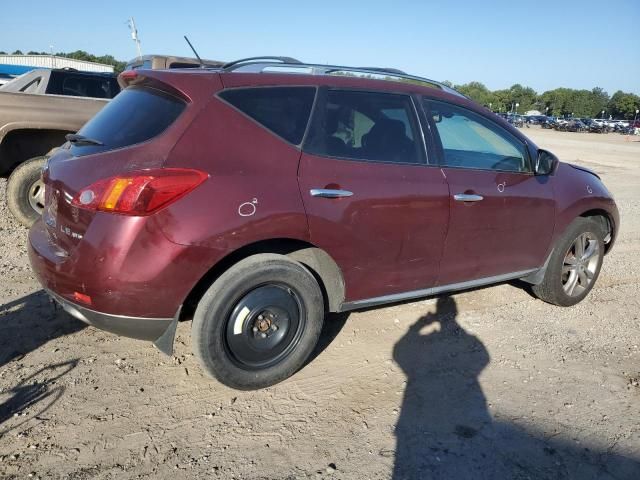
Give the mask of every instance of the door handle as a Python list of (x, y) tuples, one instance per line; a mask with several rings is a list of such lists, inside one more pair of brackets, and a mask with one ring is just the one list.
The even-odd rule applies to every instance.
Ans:
[(311, 189), (310, 192), (311, 196), (315, 197), (330, 198), (334, 198), (349, 197), (353, 195), (353, 192), (345, 190), (333, 189)]
[(477, 202), (483, 200), (483, 196), (475, 194), (455, 194), (454, 196), (454, 200), (464, 202)]

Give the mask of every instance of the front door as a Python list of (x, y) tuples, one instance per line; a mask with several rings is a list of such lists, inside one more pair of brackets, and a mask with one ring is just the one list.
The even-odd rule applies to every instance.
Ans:
[(360, 300), (427, 288), (435, 284), (449, 216), (449, 190), (440, 168), (428, 164), (413, 101), (409, 95), (342, 90), (324, 90), (319, 93), (318, 103), (300, 162), (299, 183), (308, 218), (311, 241), (331, 255), (341, 269), (345, 280), (347, 301)]
[(490, 119), (469, 110), (440, 101), (424, 101), (436, 138), (442, 170), (449, 184), (451, 216), (438, 282), (440, 286), (526, 271), (544, 265), (554, 226), (555, 204), (551, 183), (547, 177), (533, 175), (526, 144)]

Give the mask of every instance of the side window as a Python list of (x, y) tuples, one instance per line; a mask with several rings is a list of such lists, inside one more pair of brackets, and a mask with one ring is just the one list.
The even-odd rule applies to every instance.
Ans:
[(425, 100), (426, 107), (433, 119), (442, 145), (444, 166), (454, 167), (514, 172), (531, 172), (525, 145), (498, 125), (469, 110), (446, 103), (437, 101)]
[(358, 160), (378, 161), (396, 163), (419, 163), (423, 160), (422, 147), (416, 140), (417, 125), (412, 102), (410, 96), (395, 94), (352, 91), (328, 90), (322, 108), (316, 109), (305, 151), (318, 155)]
[(68, 96), (76, 96), (87, 97), (89, 96), (90, 84), (91, 80), (80, 77), (68, 76), (64, 78), (62, 86), (62, 94)]
[(299, 145), (305, 133), (316, 91), (315, 87), (259, 87), (255, 88), (242, 88), (223, 91), (218, 95), (224, 100), (256, 121), (266, 128), (294, 145)]

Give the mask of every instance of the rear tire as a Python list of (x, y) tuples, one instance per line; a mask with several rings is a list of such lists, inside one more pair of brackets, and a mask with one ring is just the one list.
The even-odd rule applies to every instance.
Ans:
[(589, 218), (579, 217), (572, 222), (558, 242), (551, 256), (543, 281), (539, 284), (532, 287), (533, 293), (539, 298), (548, 303), (561, 306), (572, 306), (583, 300), (592, 289), (600, 273), (604, 252), (604, 233), (601, 224)]
[(192, 326), (192, 340), (194, 353), (207, 373), (229, 387), (244, 390), (259, 389), (278, 383), (289, 377), (302, 367), (316, 346), (322, 327), (325, 312), (322, 292), (313, 275), (299, 263), (281, 255), (269, 254), (258, 254), (240, 261), (220, 276), (205, 293), (197, 306)]
[(41, 171), (47, 158), (43, 156), (30, 159), (19, 165), (12, 173), (8, 179), (6, 193), (6, 198), (9, 209), (20, 223), (29, 227), (41, 216), (44, 208), (44, 185), (41, 179)]

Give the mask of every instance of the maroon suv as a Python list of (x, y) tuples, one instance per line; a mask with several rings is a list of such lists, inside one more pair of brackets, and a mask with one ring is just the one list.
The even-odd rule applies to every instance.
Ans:
[(43, 216), (30, 231), (30, 260), (43, 287), (70, 313), (83, 321), (118, 334), (154, 341), (160, 349), (170, 354), (177, 321), (192, 317), (193, 350), (207, 372), (229, 386), (244, 389), (263, 387), (285, 379), (301, 367), (315, 347), (326, 312), (341, 312), (516, 279), (531, 283), (538, 298), (565, 307), (581, 301), (593, 286), (620, 225), (615, 201), (593, 171), (562, 163), (500, 118), (444, 85), (392, 70), (303, 65), (289, 58), (239, 61), (216, 69), (123, 72), (119, 80), (125, 90), (69, 140), (45, 167), (46, 205)]

